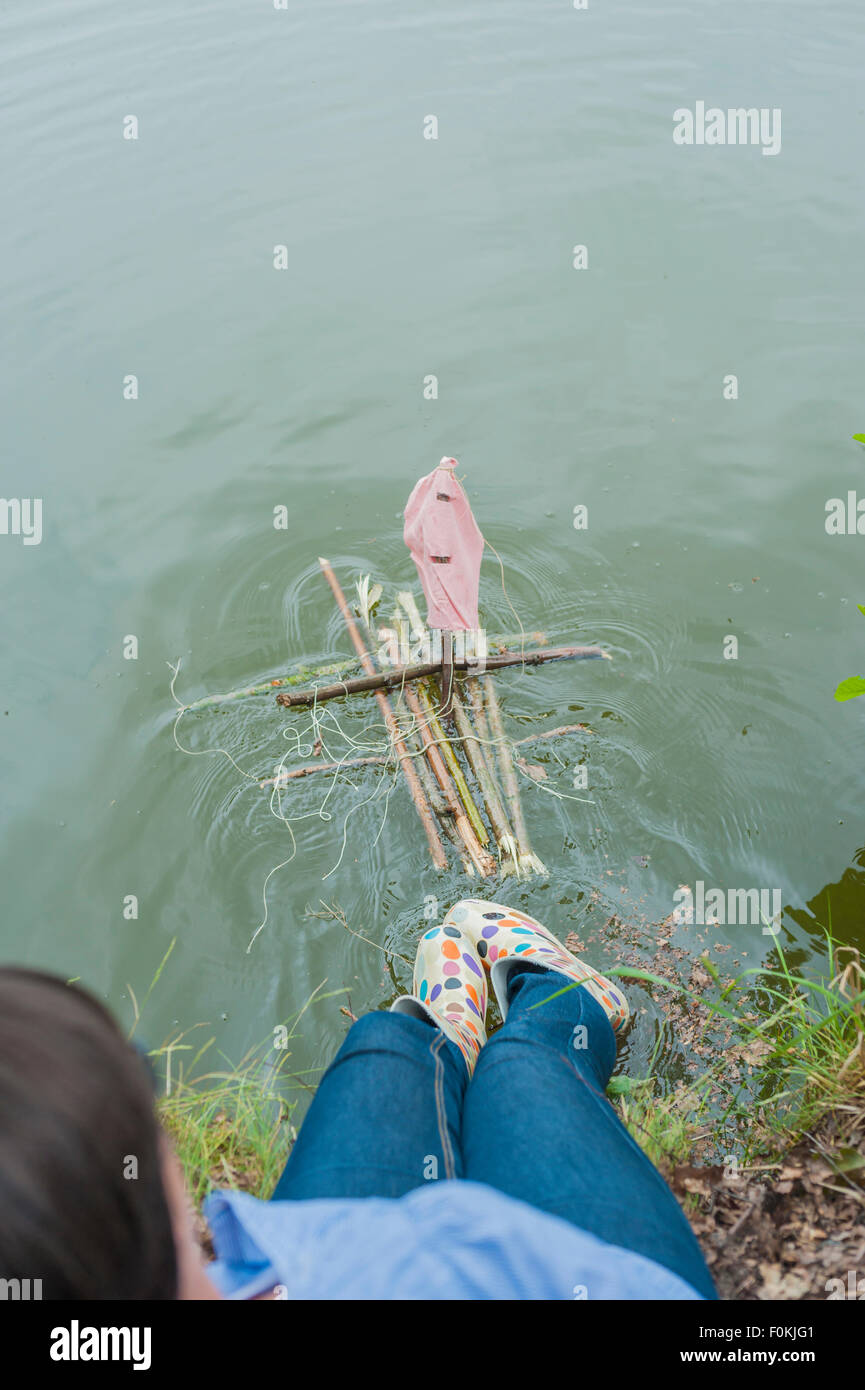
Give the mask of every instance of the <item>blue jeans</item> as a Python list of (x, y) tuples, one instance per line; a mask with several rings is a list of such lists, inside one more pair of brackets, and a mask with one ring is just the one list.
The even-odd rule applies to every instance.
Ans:
[(705, 1297), (716, 1298), (711, 1278), (691, 1228), (666, 1183), (622, 1124), (604, 1093), (617, 1054), (615, 1037), (601, 1005), (579, 986), (550, 999), (565, 983), (563, 976), (528, 962), (510, 973), (508, 1019), (482, 1049), (471, 1081), (459, 1051), (438, 1028), (410, 1016), (374, 1011), (355, 1024), (322, 1079), (273, 1199), (399, 1197), (435, 1176), (481, 1182), (568, 1222), (608, 1242), (647, 1257), (674, 1272)]

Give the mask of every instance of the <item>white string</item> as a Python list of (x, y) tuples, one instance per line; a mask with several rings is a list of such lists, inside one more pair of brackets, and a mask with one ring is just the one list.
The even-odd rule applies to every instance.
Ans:
[[(384, 737), (365, 728), (358, 737), (351, 734), (342, 725), (331, 707), (323, 708), (314, 698), (310, 711), (310, 724), (300, 728), (293, 725), (283, 725), (279, 736), (290, 745), (276, 767), (269, 803), (269, 811), (287, 830), (291, 838), (291, 855), (268, 871), (262, 886), (263, 917), (253, 933), (246, 949), (248, 954), (269, 921), (268, 886), (272, 877), (295, 859), (298, 848), (293, 823), (313, 818), (329, 823), (333, 818), (327, 807), (343, 768), (357, 754), (383, 755), (391, 776), (380, 779), (371, 794), (350, 807), (343, 820), (340, 848), (336, 861), (322, 878), (327, 879), (341, 867), (347, 846), (349, 817), (384, 796), (382, 819), (372, 842), (373, 847), (380, 841), (388, 816), (390, 798), (397, 781), (401, 759), (396, 754), (395, 743), (418, 736), (419, 748), (406, 750), (409, 758), (424, 758), (424, 743), (437, 746), (449, 741), (446, 734), (437, 737), (432, 720), (440, 716), (444, 704), (433, 705), (434, 713), (418, 718), (400, 701), (398, 707), (401, 720), (394, 735), (381, 725)], [(283, 810), (282, 794), (288, 785), (286, 758), (315, 757), (319, 751), (334, 766), (324, 797), (316, 809), (288, 817)], [(245, 770), (228, 750), (222, 747), (191, 749), (181, 743), (178, 736), (179, 723), (190, 707), (182, 703), (176, 693), (175, 686), (182, 664), (179, 658), (176, 664), (167, 663), (172, 673), (169, 690), (178, 709), (172, 728), (172, 737), (177, 750), (188, 756), (224, 756), (246, 781), (260, 781), (260, 777)], [(525, 649), (526, 634), (521, 620), (508, 595), (503, 561), (493, 545), (485, 540), (500, 565), (502, 592), (521, 632), (521, 649)], [(515, 767), (539, 790), (559, 799), (596, 804), (592, 799), (580, 797), (541, 785), (521, 768), (515, 757)], [(476, 743), (492, 750), (504, 743), (515, 753), (516, 745), (505, 738), (483, 738), (475, 731)], [(328, 739), (330, 734), (346, 748), (341, 755)], [(393, 691), (399, 701), (402, 686)]]
[[(381, 726), (383, 735), (365, 727), (359, 735), (354, 735), (344, 728), (331, 707), (320, 706), (315, 699), (310, 710), (310, 722), (304, 726), (284, 725), (279, 736), (290, 745), (275, 768), (274, 785), (269, 798), (269, 809), (272, 815), (286, 827), (291, 838), (292, 852), (288, 857), (270, 869), (262, 885), (263, 916), (251, 937), (246, 950), (248, 954), (269, 919), (268, 886), (274, 875), (293, 861), (298, 849), (293, 823), (313, 818), (328, 823), (334, 818), (326, 808), (336, 788), (343, 765), (358, 753), (384, 755), (392, 776), (381, 778), (371, 794), (350, 807), (343, 820), (340, 849), (336, 861), (322, 878), (327, 879), (341, 866), (347, 846), (349, 817), (384, 796), (383, 815), (371, 844), (376, 845), (381, 837), (387, 819), (390, 797), (397, 779), (398, 768), (393, 737)], [(289, 816), (285, 814), (282, 797), (290, 779), (282, 776), (289, 758), (315, 756), (318, 748), (325, 760), (335, 764), (322, 801), (316, 809)], [(176, 664), (167, 663), (172, 673), (169, 690), (178, 711), (171, 730), (177, 750), (188, 756), (224, 756), (245, 780), (259, 782), (261, 777), (245, 770), (228, 750), (222, 747), (192, 749), (180, 742), (177, 731), (182, 718), (189, 708), (178, 698), (175, 687), (182, 662), (179, 658)], [(415, 731), (416, 721), (410, 717), (398, 730), (397, 737), (404, 740)], [(341, 753), (331, 740), (335, 736), (346, 748)], [(412, 757), (424, 756), (420, 750), (408, 754)]]

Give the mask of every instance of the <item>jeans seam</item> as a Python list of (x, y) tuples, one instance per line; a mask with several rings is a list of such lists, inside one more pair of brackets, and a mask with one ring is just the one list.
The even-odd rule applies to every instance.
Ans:
[(448, 1131), (444, 1093), (444, 1067), (441, 1055), (442, 1048), (446, 1040), (445, 1034), (441, 1031), (438, 1037), (430, 1044), (430, 1051), (435, 1063), (434, 1088), (438, 1131), (444, 1159), (446, 1178), (452, 1180), (455, 1176), (455, 1161)]

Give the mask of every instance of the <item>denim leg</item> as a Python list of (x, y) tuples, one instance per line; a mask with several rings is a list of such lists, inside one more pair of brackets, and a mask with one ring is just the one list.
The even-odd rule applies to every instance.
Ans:
[(550, 999), (568, 983), (564, 976), (528, 963), (513, 970), (509, 980), (509, 1010), (505, 1023), (482, 1050), (463, 1107), (462, 1144), (466, 1179), (484, 1183), (565, 1220), (608, 1242), (646, 1256), (674, 1272), (709, 1299), (717, 1296), (697, 1242), (670, 1189), (622, 1124), (604, 1093), (617, 1054), (615, 1037), (601, 1005), (582, 986)]
[(355, 1023), (320, 1083), (272, 1199), (397, 1197), (433, 1178), (459, 1178), (463, 1171), (459, 1139), (461, 1110), (468, 1078), (461, 1052), (436, 1026), (410, 1016), (380, 1011), (368, 1014)]

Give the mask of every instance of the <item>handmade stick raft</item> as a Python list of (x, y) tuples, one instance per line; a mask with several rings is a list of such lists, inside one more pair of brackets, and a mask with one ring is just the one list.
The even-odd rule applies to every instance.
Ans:
[[(380, 645), (377, 671), (327, 560), (319, 561), (345, 621), (366, 674), (307, 689), (281, 691), (276, 698), (281, 707), (318, 705), (324, 701), (373, 691), (380, 706), (428, 838), (433, 861), (439, 867), (444, 848), (429, 835), (429, 821), (436, 816), (446, 839), (455, 845), (465, 871), (487, 878), (496, 872), (495, 846), (501, 875), (546, 874), (546, 867), (531, 848), (511, 746), (506, 737), (492, 672), (565, 659), (600, 659), (609, 657), (599, 646), (542, 647), (492, 654), (481, 659), (467, 655), (466, 635), (479, 633), (478, 591), (483, 539), (455, 472), (456, 460), (444, 459), (437, 470), (418, 481), (406, 507), (404, 537), (417, 567), (429, 612), (425, 625), (410, 592), (399, 592), (394, 627), (379, 630), (379, 639), (408, 625), (420, 648), (437, 649), (437, 659), (411, 663), (385, 659)], [(371, 624), (369, 578), (358, 583), (359, 613), (373, 651), (377, 640)], [(419, 771), (414, 769), (406, 740), (412, 744)], [(458, 673), (470, 675), (464, 689)], [(396, 711), (385, 692), (395, 695)], [(443, 721), (454, 726), (446, 732)]]
[(280, 787), (316, 772), (379, 764), (401, 773), (422, 824), (433, 865), (441, 870), (449, 864), (444, 842), (452, 846), (465, 873), (480, 876), (546, 874), (546, 867), (531, 847), (512, 748), (519, 743), (571, 734), (585, 727), (574, 724), (509, 742), (496, 689), (496, 672), (562, 660), (610, 659), (599, 646), (546, 646), (543, 632), (521, 633), (487, 641), (478, 620), (478, 585), (484, 541), (455, 472), (456, 459), (443, 459), (438, 468), (417, 483), (406, 507), (404, 537), (414, 559), (427, 603), (426, 623), (410, 591), (399, 591), (391, 625), (375, 627), (371, 614), (383, 591), (366, 576), (358, 582), (358, 606), (353, 612), (328, 559), (318, 560), (354, 649), (356, 657), (298, 671), (221, 695), (206, 696), (182, 708), (191, 711), (217, 707), (223, 703), (275, 692), (280, 708), (313, 708), (315, 728), (324, 727), (315, 711), (326, 702), (371, 693), (376, 700), (389, 739), (387, 755), (347, 758), (337, 763), (328, 759), (295, 769), (278, 769), (277, 776), (260, 782), (260, 786)]

